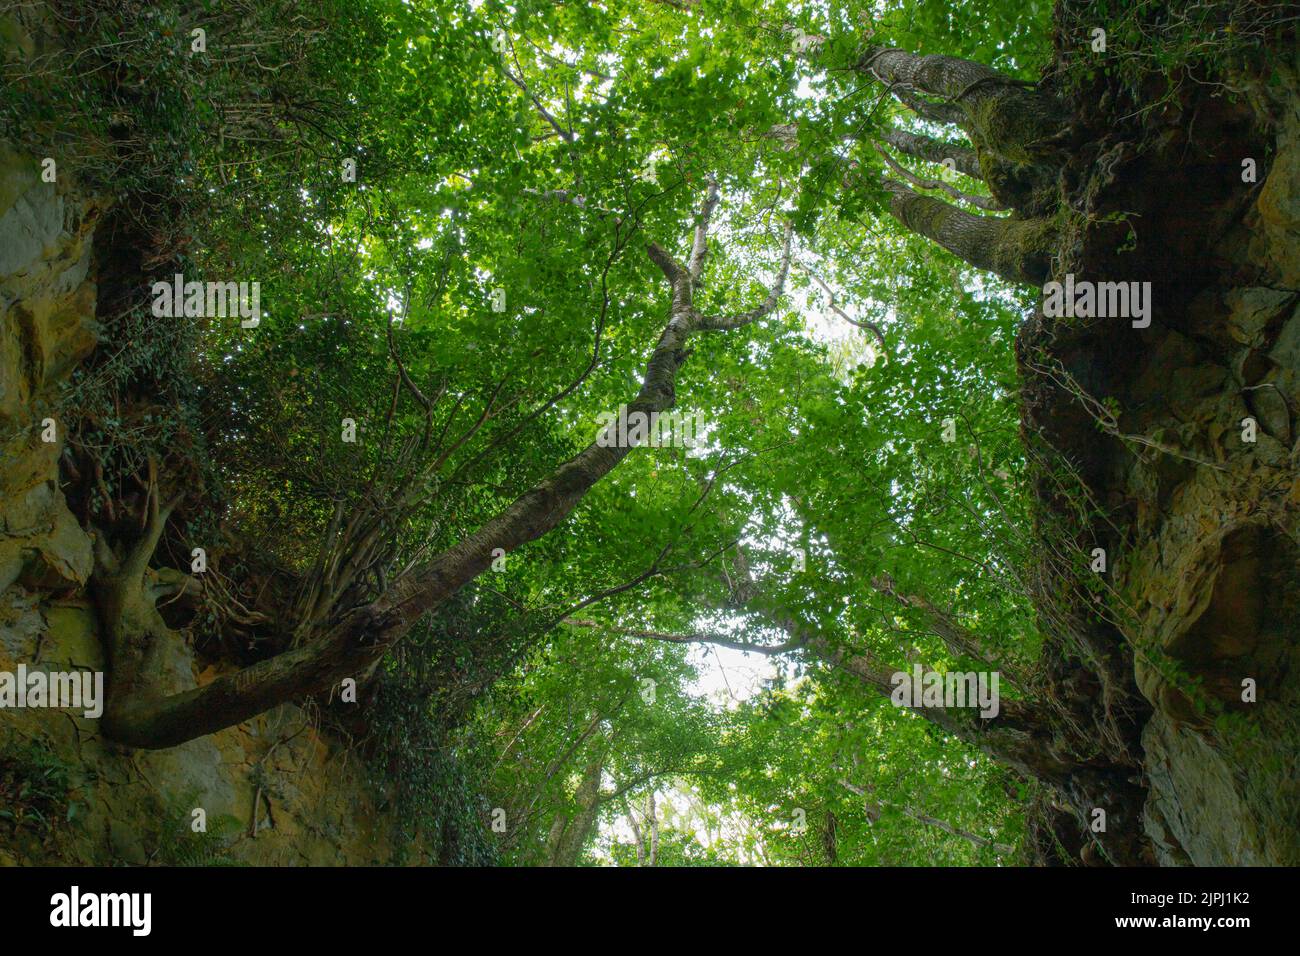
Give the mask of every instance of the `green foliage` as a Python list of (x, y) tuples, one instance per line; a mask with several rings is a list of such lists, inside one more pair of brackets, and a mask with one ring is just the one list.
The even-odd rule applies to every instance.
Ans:
[(21, 834), (32, 835), (43, 841), (51, 837), (67, 822), (74, 818), (77, 804), (72, 800), (71, 767), (41, 741), (18, 744), (11, 740), (0, 753), (0, 827), (6, 828), (9, 837), (16, 838)]
[[(308, 4), (222, 3), (198, 14), (185, 4), (65, 4), (83, 56), (0, 94), (0, 122), (33, 149), (63, 135), (61, 165), (89, 184), (131, 195), (145, 219), (131, 236), (163, 276), (260, 281), (263, 319), (253, 331), (228, 318), (153, 320), (143, 286), (124, 288), (95, 364), (74, 380), (66, 400), (82, 420), (75, 440), (106, 472), (84, 501), (88, 521), (125, 495), (153, 457), (210, 507), (188, 511), (166, 563), (207, 541), (236, 597), (271, 620), (206, 608), (191, 623), (205, 650), (247, 661), (288, 645), (295, 622), (287, 612), (320, 555), (332, 515), (378, 514), (391, 550), (365, 568), (330, 613), (364, 603), (405, 567), (460, 541), (595, 437), (596, 416), (630, 400), (669, 308), (663, 278), (643, 252), (650, 240), (685, 258), (706, 177), (716, 175), (723, 197), (698, 307), (732, 313), (761, 302), (777, 266), (781, 217), (793, 216), (799, 260), (784, 307), (748, 328), (697, 338), (677, 380), (677, 407), (709, 423), (703, 449), (641, 448), (596, 487), (562, 528), (513, 554), (421, 624), (382, 664), (367, 697), (362, 745), (376, 786), (398, 823), (402, 858), (451, 864), (637, 863), (630, 822), (654, 801), (680, 811), (659, 830), (658, 865), (1000, 863), (1008, 856), (919, 820), (924, 816), (999, 845), (1019, 842), (1025, 798), (991, 761), (806, 652), (746, 661), (761, 672), (751, 693), (716, 695), (720, 657), (645, 635), (709, 633), (761, 645), (787, 640), (775, 622), (797, 621), (840, 650), (903, 666), (913, 653), (938, 667), (983, 667), (953, 654), (915, 610), (887, 598), (871, 583), (887, 575), (902, 594), (923, 593), (980, 636), (987, 655), (1020, 666), (1035, 659), (1041, 641), (1024, 577), (1036, 543), (1011, 344), (1029, 293), (1004, 287), (901, 228), (884, 210), (872, 137), (891, 122), (924, 129), (848, 69), (865, 41), (975, 58), (1027, 79), (1046, 63), (1048, 3), (921, 0), (816, 5), (728, 0), (679, 7), (631, 0), (602, 3), (322, 0)], [(220, 838), (187, 834), (188, 816), (159, 852), (176, 863), (219, 859)], [(824, 38), (814, 57), (791, 52), (796, 28)], [(413, 486), (419, 506), (394, 517), (382, 508)], [(208, 53), (187, 55), (190, 28), (206, 27)], [(343, 418), (358, 424), (358, 442), (340, 440)], [(399, 378), (396, 357), (433, 412)], [(425, 449), (423, 472), (400, 453)]]
[[(320, 87), (318, 77), (359, 61), (375, 38), (384, 7), (331, 0), (256, 2), (241, 0), (196, 5), (176, 0), (160, 3), (137, 0), (56, 0), (27, 19), (6, 19), (6, 32), (16, 43), (5, 66), (8, 83), (0, 87), (0, 130), (5, 138), (54, 158), (91, 190), (156, 198), (141, 213), (165, 207), (165, 200), (211, 170), (222, 170), (253, 143), (279, 142), (293, 150), (309, 149), (316, 133), (329, 137), (347, 99), (342, 84)], [(204, 30), (206, 50), (196, 50), (195, 28)], [(348, 30), (322, 29), (346, 18)]]
[[(1285, 0), (1265, 0), (1255, 3), (1215, 0), (1206, 3), (1154, 2), (1136, 4), (1119, 0), (1096, 0), (1092, 3), (1064, 9), (1060, 31), (1067, 54), (1062, 58), (1061, 83), (1066, 94), (1084, 95), (1102, 80), (1112, 80), (1140, 106), (1136, 113), (1158, 112), (1166, 104), (1178, 101), (1186, 84), (1218, 86), (1227, 96), (1240, 93), (1234, 75), (1263, 67), (1276, 78), (1289, 67), (1281, 61), (1271, 62), (1266, 51), (1284, 42), (1294, 12)], [(1105, 51), (1094, 50), (1097, 29), (1105, 29)]]
[(226, 814), (206, 817), (204, 830), (195, 831), (192, 809), (200, 804), (198, 792), (193, 791), (177, 799), (173, 799), (166, 807), (156, 847), (150, 861), (153, 865), (193, 867), (202, 866), (243, 866), (228, 855), (243, 827), (236, 817)]
[(465, 595), (450, 602), (386, 661), (374, 688), (375, 701), (369, 710), (369, 762), (376, 786), (387, 795), (398, 825), (397, 844), (400, 861), (414, 856), (442, 865), (486, 865), (496, 862), (496, 850), (487, 837), (486, 810), (478, 790), (481, 785), (465, 762), (463, 743), (455, 734), (478, 694), (510, 667), (527, 625), (502, 623), (506, 616), (499, 602), (480, 601)]

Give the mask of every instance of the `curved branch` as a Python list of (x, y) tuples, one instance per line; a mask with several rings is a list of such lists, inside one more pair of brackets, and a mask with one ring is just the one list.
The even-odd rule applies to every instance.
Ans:
[(1005, 211), (1007, 207), (993, 198), (978, 196), (965, 193), (941, 180), (922, 180), (901, 165), (883, 149), (877, 146), (876, 151), (894, 171), (905, 177), (914, 187), (925, 189), (937, 189), (945, 192), (956, 199), (989, 211)]
[(874, 335), (881, 349), (881, 354), (887, 357), (886, 342), (883, 332), (877, 324), (867, 321), (853, 319), (839, 307), (835, 294), (829, 285), (803, 263), (797, 261), (793, 263), (819, 286), (828, 295), (828, 307), (837, 315), (853, 326), (869, 331)]
[(728, 316), (700, 316), (700, 328), (712, 331), (726, 331), (747, 325), (771, 313), (776, 307), (784, 293), (784, 289), (791, 263), (793, 226), (788, 222), (785, 228), (783, 253), (777, 279), (763, 303), (751, 310)]

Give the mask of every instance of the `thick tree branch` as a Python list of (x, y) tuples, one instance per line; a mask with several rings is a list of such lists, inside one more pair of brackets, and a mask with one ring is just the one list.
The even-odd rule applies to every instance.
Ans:
[(954, 170), (975, 179), (983, 179), (976, 152), (968, 147), (955, 145), (897, 128), (891, 127), (881, 133), (880, 137), (883, 142), (913, 157), (942, 165), (951, 160)]
[[(961, 125), (976, 145), (1016, 163), (1033, 163), (1052, 155), (1069, 123), (1060, 104), (1037, 89), (1034, 84), (1005, 75), (979, 62), (938, 55), (919, 55), (892, 48), (866, 48), (858, 61), (856, 68), (892, 88), (904, 103), (927, 119)], [(944, 100), (938, 105), (912, 94), (911, 89)]]
[[(401, 577), (372, 602), (345, 613), (313, 641), (196, 689), (165, 697), (144, 693), (112, 694), (104, 720), (105, 734), (120, 743), (147, 748), (167, 747), (227, 727), (300, 695), (327, 690), (344, 678), (362, 674), (388, 651), (419, 619), (487, 569), (498, 553), (509, 553), (551, 531), (571, 514), (591, 488), (631, 453), (631, 446), (602, 444), (598, 439), (527, 491), (473, 533), (439, 555)], [(640, 391), (628, 407), (629, 413), (660, 413), (674, 406), (676, 373), (687, 356), (686, 341), (702, 325), (692, 305), (692, 284), (689, 272), (653, 242), (647, 251), (671, 282), (672, 298), (669, 319), (647, 363)], [(780, 284), (789, 268), (789, 230)]]
[(950, 103), (959, 101), (984, 84), (1005, 85), (1014, 81), (986, 65), (973, 61), (940, 55), (919, 55), (893, 48), (868, 47), (860, 57), (856, 67), (884, 83), (916, 90), (928, 95), (939, 97)]
[(890, 212), (907, 228), (933, 241), (975, 267), (994, 273), (1011, 282), (1038, 285), (1045, 281), (1049, 271), (1053, 232), (1047, 220), (1025, 220), (975, 215), (933, 198), (919, 194), (895, 180), (886, 179), (883, 185), (891, 197)]

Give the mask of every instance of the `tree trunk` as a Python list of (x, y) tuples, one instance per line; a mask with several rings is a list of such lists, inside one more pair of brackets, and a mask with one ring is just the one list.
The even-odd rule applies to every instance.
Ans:
[(974, 215), (944, 202), (919, 194), (894, 180), (885, 180), (885, 188), (891, 194), (890, 211), (908, 229), (930, 239), (971, 265), (993, 273), (1011, 282), (1038, 285), (1046, 279), (1055, 235), (1051, 223), (1045, 220), (1025, 220)]
[(889, 86), (915, 90), (941, 99), (947, 111), (960, 111), (962, 125), (978, 148), (986, 149), (1012, 162), (1028, 165), (1036, 164), (1056, 153), (1068, 116), (1063, 106), (1050, 97), (983, 64), (941, 55), (918, 55), (897, 49), (868, 48), (859, 59), (858, 68)]
[(595, 827), (601, 804), (600, 788), (606, 754), (602, 750), (601, 754), (587, 764), (574, 796), (575, 810), (570, 816), (560, 812), (553, 823), (548, 840), (548, 866), (572, 867), (578, 863), (582, 852)]

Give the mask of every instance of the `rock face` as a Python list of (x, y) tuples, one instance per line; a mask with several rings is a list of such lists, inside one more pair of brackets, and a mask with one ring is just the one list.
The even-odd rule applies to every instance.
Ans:
[[(1138, 410), (1129, 421), (1143, 435), (1160, 431), (1199, 462), (1141, 461), (1128, 474), (1128, 491), (1139, 503), (1140, 547), (1129, 559), (1121, 587), (1136, 613), (1135, 668), (1138, 685), (1155, 710), (1142, 735), (1148, 781), (1147, 826), (1162, 863), (1281, 865), (1300, 864), (1300, 480), (1300, 247), (1300, 116), (1293, 96), (1277, 130), (1277, 148), (1267, 178), (1243, 216), (1213, 249), (1224, 274), (1249, 280), (1203, 289), (1171, 325), (1134, 385), (1129, 405)], [(1218, 702), (1220, 714), (1213, 720), (1196, 705), (1198, 698)]]
[[(1094, 162), (1080, 171), (1102, 211), (1118, 210), (1142, 223), (1127, 246), (1105, 239), (1081, 243), (1071, 269), (1090, 281), (1150, 281), (1154, 316), (1148, 328), (1117, 319), (1062, 322), (1035, 315), (1017, 340), (1032, 399), (1025, 407), (1025, 431), (1040, 435), (1078, 467), (1090, 496), (1090, 526), (1058, 507), (1075, 549), (1104, 545), (1111, 560), (1086, 626), (1095, 658), (1119, 653), (1127, 664), (1108, 673), (1105, 711), (1118, 713), (1126, 757), (1115, 761), (1139, 788), (1129, 802), (1140, 804), (1145, 857), (1166, 865), (1300, 865), (1300, 409), (1300, 112), (1300, 87), (1292, 77), (1291, 87), (1238, 100), (1192, 96), (1139, 128), (1115, 132), (1129, 164), (1107, 180)], [(1244, 159), (1257, 159), (1262, 182), (1243, 176)], [(1060, 365), (1047, 376), (1045, 355)]]
[[(126, 753), (100, 737), (96, 722), (76, 712), (35, 709), (4, 711), (0, 724), (0, 763), (31, 740), (68, 775), (69, 792), (48, 832), (20, 829), (12, 838), (0, 819), (0, 864), (128, 864), (236, 861), (264, 865), (364, 865), (391, 862), (392, 847), (387, 816), (376, 809), (358, 759), (317, 729), (307, 711), (286, 705), (243, 725), (163, 751)], [(83, 600), (46, 602), (16, 586), (5, 593), (0, 612), (0, 671), (14, 671), (19, 663), (54, 671), (104, 668), (93, 612)], [(194, 810), (200, 810), (212, 842), (209, 854), (194, 856)], [(171, 664), (191, 685), (196, 682), (187, 650), (174, 648)]]
[(0, 144), (0, 351), (0, 486), (5, 492), (0, 502), (0, 591), (16, 581), (47, 588), (84, 585), (91, 570), (90, 541), (69, 512), (58, 487), (58, 461), (65, 438), (54, 411), (58, 388), (95, 347), (95, 283), (91, 277), (92, 233), (103, 206), (95, 199), (78, 195), (67, 183), (43, 183), (40, 163)]
[[(1148, 283), (1150, 314), (1063, 319), (1036, 309), (1017, 334), (1017, 356), (1022, 376), (1022, 425), (1031, 454), (1043, 452), (1037, 485), (1047, 585), (1035, 596), (1054, 670), (1053, 699), (1085, 733), (1071, 740), (1070, 756), (1129, 787), (1093, 788), (1068, 804), (1076, 818), (1104, 808), (1111, 825), (1103, 837), (1085, 836), (1084, 862), (1090, 841), (1115, 863), (1114, 847), (1134, 850), (1124, 862), (1175, 865), (1300, 865), (1300, 402), (1300, 78), (1281, 50), (1263, 66), (1242, 65), (1239, 97), (1212, 88), (1186, 89), (1150, 110), (1114, 79), (1092, 73), (1084, 96), (1070, 88), (1074, 136), (1062, 162), (1063, 232), (1052, 277), (1055, 281)], [(1108, 566), (1090, 571), (1080, 558), (1101, 547)], [(1074, 693), (1070, 679), (1096, 675), (1098, 689)], [(1058, 16), (1092, 8), (1061, 3)]]
[[(194, 811), (201, 808), (214, 849), (201, 860), (227, 859), (264, 864), (363, 864), (385, 862), (392, 857), (388, 818), (376, 810), (359, 760), (316, 729), (308, 712), (287, 705), (238, 727), (166, 751), (130, 754), (103, 740), (94, 721), (76, 712), (33, 708), (0, 710), (0, 785), (6, 763), (32, 744), (65, 774), (69, 787), (47, 828), (11, 830), (0, 818), (0, 864), (182, 862), (194, 859)], [(40, 161), (0, 144), (0, 670), (105, 671), (103, 653), (85, 586), (92, 570), (92, 540), (69, 510), (59, 486), (59, 458), (66, 437), (57, 412), (60, 387), (96, 347), (96, 288), (92, 238), (107, 203), (82, 193), (62, 170), (54, 183), (42, 182)], [(171, 684), (180, 690), (215, 676), (199, 673), (188, 646), (168, 647)]]

